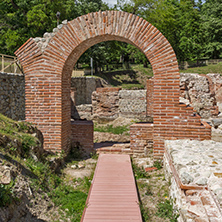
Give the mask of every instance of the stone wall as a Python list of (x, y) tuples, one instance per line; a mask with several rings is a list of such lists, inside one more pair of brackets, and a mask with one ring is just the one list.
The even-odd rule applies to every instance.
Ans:
[[(72, 78), (71, 83), (72, 118), (77, 119), (85, 118), (88, 119), (93, 119), (93, 117), (98, 117), (114, 119), (119, 116), (133, 118), (137, 117), (142, 118), (153, 115), (152, 105), (153, 103), (153, 79), (147, 81), (147, 90), (129, 90), (113, 89), (108, 87), (96, 90), (97, 88), (102, 86), (103, 84), (100, 79), (96, 79), (93, 77), (79, 77), (77, 78)], [(190, 104), (202, 118), (207, 118), (217, 116), (219, 112), (222, 112), (222, 77), (218, 74), (212, 74), (202, 75), (186, 73), (181, 73), (180, 78), (181, 99), (179, 100), (183, 103)], [(14, 74), (0, 73), (0, 113), (1, 113), (15, 120), (25, 120), (25, 84), (23, 75)], [(118, 95), (113, 92), (116, 90), (118, 91)], [(145, 93), (147, 93), (147, 98), (145, 98)]]
[(96, 91), (93, 92), (92, 97), (92, 106), (93, 118), (105, 119), (110, 120), (116, 119), (119, 115), (119, 94), (120, 88), (108, 87), (106, 88), (97, 88)]
[(146, 118), (146, 90), (122, 90), (119, 88), (108, 87), (104, 88), (97, 88), (97, 89), (92, 95), (92, 112), (93, 118), (105, 119), (109, 120), (115, 119), (120, 116), (122, 117), (142, 119)]
[(177, 222), (194, 221), (222, 221), (222, 216), (221, 212), (222, 208), (222, 183), (221, 174), (222, 176), (221, 167), (222, 163), (221, 158), (222, 143), (215, 142), (210, 140), (206, 141), (186, 140), (171, 140), (165, 141), (164, 166), (165, 172), (165, 177), (171, 181), (170, 186), (170, 196), (173, 201), (174, 207), (179, 211), (180, 215)]
[(222, 84), (222, 79), (219, 74), (211, 74), (203, 75), (187, 73), (181, 73), (180, 77), (180, 86), (182, 99), (183, 98), (187, 100), (181, 100), (181, 102), (183, 102), (192, 106), (202, 118), (207, 118), (218, 115), (218, 111), (217, 102), (222, 104), (222, 100), (221, 99), (222, 97), (218, 96), (219, 92), (222, 93), (221, 89), (220, 91), (220, 87)]
[(25, 118), (25, 87), (24, 76), (19, 74), (0, 73), (0, 113), (1, 113), (6, 116), (15, 120), (24, 120)]
[(102, 86), (100, 79), (97, 79), (93, 77), (74, 77), (76, 78), (71, 78), (71, 93), (73, 93), (73, 103), (76, 105), (87, 104), (91, 104), (92, 102), (91, 96), (93, 91), (97, 90), (95, 89)]
[(141, 118), (145, 118), (146, 116), (146, 90), (120, 90), (119, 93), (119, 116), (123, 117), (134, 118), (138, 117)]

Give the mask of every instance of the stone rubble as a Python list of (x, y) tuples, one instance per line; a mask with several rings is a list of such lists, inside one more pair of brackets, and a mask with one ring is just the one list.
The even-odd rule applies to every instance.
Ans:
[[(176, 181), (177, 176), (170, 166), (170, 162), (165, 153), (164, 162), (166, 173), (166, 177), (171, 179), (170, 193), (171, 197), (174, 201), (176, 208), (178, 208), (180, 213), (180, 219), (177, 221), (213, 221), (217, 222), (222, 221), (222, 147), (222, 143), (209, 140), (202, 141), (190, 140), (165, 140), (165, 148), (172, 160), (172, 163), (176, 171), (183, 186), (189, 187), (191, 188), (185, 191), (181, 188)], [(194, 187), (199, 187), (198, 190), (194, 189)]]

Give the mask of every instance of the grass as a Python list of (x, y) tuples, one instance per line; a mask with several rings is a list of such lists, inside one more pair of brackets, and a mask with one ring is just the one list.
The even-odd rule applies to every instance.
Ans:
[[(36, 146), (39, 142), (37, 138), (32, 136), (29, 132), (31, 125), (30, 123), (20, 122), (15, 121), (1, 114), (0, 115), (0, 136), (3, 135), (6, 141), (4, 143), (4, 138), (0, 144), (0, 148), (14, 155), (20, 155), (23, 157), (27, 157), (32, 146)], [(18, 145), (21, 149), (22, 150), (18, 150)]]
[(138, 179), (145, 178), (149, 179), (150, 177), (150, 176), (142, 167), (138, 167), (136, 164), (132, 163), (132, 166), (135, 178)]
[[(140, 208), (143, 222), (156, 221), (156, 217), (159, 217), (171, 222), (176, 222), (179, 215), (178, 212), (173, 209), (172, 201), (168, 199), (169, 192), (168, 187), (169, 184), (163, 183), (159, 183), (160, 179), (164, 178), (162, 166), (162, 161), (155, 161), (153, 166), (155, 166), (159, 169), (153, 172), (147, 172), (141, 167), (133, 163), (132, 164), (133, 169), (140, 198)], [(153, 204), (153, 207), (148, 209), (145, 207), (148, 202), (148, 205)], [(149, 179), (149, 181), (146, 180)]]
[[(29, 152), (32, 146), (36, 144), (35, 137), (32, 137), (30, 133), (30, 126), (26, 123), (14, 121), (0, 114), (0, 139), (5, 135), (10, 141), (18, 140), (21, 146), (20, 148), (25, 155), (16, 155), (17, 147), (15, 146), (5, 147), (2, 141), (0, 140), (0, 146), (2, 153), (6, 158), (1, 162), (4, 164), (10, 159), (18, 163), (28, 170), (30, 181), (29, 185), (32, 190), (42, 194), (43, 196), (47, 194), (54, 203), (60, 210), (60, 217), (65, 219), (69, 218), (71, 222), (79, 222), (84, 209), (93, 174), (92, 176), (74, 181), (70, 184), (62, 174), (58, 174), (52, 171), (49, 159), (51, 158), (42, 156), (41, 161), (35, 161)], [(16, 199), (13, 190), (14, 183), (7, 185), (0, 184), (0, 207), (8, 206)], [(78, 159), (80, 154), (78, 150), (73, 150), (69, 159)], [(93, 158), (97, 158), (95, 154)]]
[(158, 203), (157, 208), (158, 209), (156, 215), (160, 217), (165, 219), (169, 219), (170, 221), (171, 222), (177, 222), (177, 219), (179, 216), (178, 212), (173, 209), (173, 205), (171, 200), (167, 200), (167, 198), (165, 201), (161, 202)]
[(138, 65), (133, 65), (131, 66), (132, 68), (135, 72), (139, 72), (138, 71), (149, 77), (152, 77), (153, 76), (153, 72), (151, 64), (150, 66), (149, 64), (147, 68), (146, 68), (141, 64), (136, 64)]
[[(150, 65), (146, 68), (141, 64), (134, 64), (136, 65), (131, 65), (129, 69), (123, 69), (113, 70), (109, 72), (104, 72), (93, 76), (95, 77), (99, 77), (106, 80), (111, 86), (115, 87), (119, 87), (123, 89), (129, 89), (127, 90), (136, 89), (142, 89), (146, 88), (146, 80), (152, 77), (153, 73), (152, 66)], [(180, 70), (181, 73), (196, 73), (200, 74), (217, 73), (222, 74), (222, 63), (212, 65), (204, 66), (199, 67), (189, 68), (186, 70)]]
[(32, 172), (36, 177), (32, 179), (32, 186), (36, 190), (40, 189), (48, 194), (49, 197), (60, 210), (60, 214), (61, 218), (70, 218), (72, 222), (79, 222), (81, 218), (85, 205), (88, 194), (89, 189), (91, 185), (91, 182), (93, 175), (89, 177), (85, 177), (84, 179), (78, 179), (73, 181), (74, 186), (67, 183), (66, 178), (51, 171), (49, 163), (47, 162), (44, 163), (40, 162), (36, 162), (30, 158), (25, 161), (27, 166)]
[(95, 123), (94, 127), (94, 131), (101, 132), (106, 132), (116, 134), (123, 134), (125, 132), (129, 131), (129, 126), (120, 126), (114, 127), (113, 125), (99, 126), (98, 127)]
[(222, 74), (222, 63), (217, 63), (219, 64), (205, 66), (190, 68), (189, 68), (185, 70), (180, 70), (180, 72), (185, 73), (195, 73), (202, 74), (215, 73)]
[(155, 160), (153, 166), (157, 168), (159, 171), (162, 167), (162, 162), (160, 160), (156, 160), (156, 162)]

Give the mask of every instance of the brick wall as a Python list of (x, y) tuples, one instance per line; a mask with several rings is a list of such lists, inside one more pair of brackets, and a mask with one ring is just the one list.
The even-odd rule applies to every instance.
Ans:
[(93, 150), (94, 145), (93, 138), (93, 122), (91, 121), (71, 121), (71, 141), (74, 147), (75, 145), (79, 146), (86, 156), (87, 156), (92, 153), (93, 153), (94, 149)]
[(130, 126), (130, 147), (133, 154), (146, 154), (151, 151), (151, 150), (153, 147), (153, 124), (147, 123), (136, 123)]
[[(54, 33), (45, 33), (43, 38), (31, 38), (15, 52), (24, 69), (26, 84), (25, 88), (26, 96), (26, 120), (35, 123), (43, 133), (44, 137), (44, 148), (50, 150), (59, 151), (62, 149), (68, 149), (70, 143), (71, 129), (70, 117), (71, 113), (70, 91), (71, 81), (71, 74), (74, 66), (78, 59), (88, 48), (100, 42), (113, 40), (126, 42), (137, 46), (146, 56), (149, 60), (152, 66), (154, 75), (153, 108), (154, 136), (154, 157), (162, 157), (164, 148), (164, 139), (176, 134), (180, 137), (183, 137), (183, 132), (187, 130), (187, 135), (195, 137), (199, 139), (205, 139), (206, 135), (199, 134), (198, 130), (206, 128), (201, 125), (200, 119), (193, 115), (193, 110), (187, 108), (179, 105), (179, 80), (180, 76), (176, 56), (170, 44), (160, 31), (145, 20), (135, 15), (120, 11), (105, 11), (103, 12), (96, 12), (81, 16), (69, 22), (65, 21), (52, 31)], [(165, 129), (171, 130), (167, 135)]]

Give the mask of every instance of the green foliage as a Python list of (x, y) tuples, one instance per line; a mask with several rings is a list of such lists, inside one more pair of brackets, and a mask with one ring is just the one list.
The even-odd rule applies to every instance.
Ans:
[(91, 180), (93, 176), (87, 177), (83, 179), (77, 179), (72, 182), (77, 182), (78, 185), (74, 187), (66, 184), (65, 178), (56, 174), (50, 169), (50, 164), (46, 161), (45, 163), (41, 162), (37, 162), (30, 158), (25, 161), (27, 166), (35, 176), (32, 180), (33, 184), (32, 185), (37, 191), (39, 188), (47, 193), (48, 195), (55, 204), (57, 206), (62, 210), (61, 215), (62, 216), (71, 218), (71, 222), (76, 222), (80, 221), (85, 205), (86, 200), (89, 189), (91, 185)]
[(158, 160), (154, 161), (154, 162), (153, 166), (157, 168), (158, 170), (162, 168), (162, 161)]
[(132, 163), (132, 166), (135, 178), (137, 179), (144, 178), (150, 178), (150, 175), (142, 168), (137, 166), (136, 164)]
[(94, 131), (103, 132), (107, 132), (115, 134), (121, 134), (125, 132), (129, 131), (129, 126), (121, 126), (113, 127), (113, 125), (99, 126), (98, 127), (95, 123), (94, 127)]
[(222, 58), (222, 22), (221, 18), (222, 14), (222, 7), (221, 0), (208, 0), (202, 5), (201, 15), (203, 22), (202, 22), (204, 37), (204, 48), (206, 57), (213, 58), (213, 59)]
[(31, 148), (31, 147), (36, 146), (36, 138), (28, 134), (23, 134), (21, 137), (22, 143), (23, 152), (24, 154), (22, 155), (27, 157)]
[(173, 206), (172, 201), (166, 199), (164, 202), (160, 202), (157, 206), (158, 211), (157, 211), (156, 215), (160, 217), (165, 219), (169, 219), (170, 221), (171, 222), (177, 222), (177, 219), (179, 216), (178, 212), (173, 209)]
[(149, 222), (150, 220), (150, 214), (149, 209), (144, 207), (142, 203), (140, 203), (140, 209), (142, 217), (143, 222)]
[(30, 131), (30, 124), (28, 123), (15, 121), (1, 114), (0, 115), (0, 134), (5, 136), (8, 138), (6, 143), (3, 139), (0, 143), (0, 146), (6, 151), (7, 151), (14, 156), (19, 155), (23, 157), (27, 157), (29, 154), (30, 149), (31, 151), (31, 147), (37, 146), (38, 143), (40, 143), (37, 138), (31, 135), (29, 131)]
[(55, 204), (55, 205), (60, 207), (63, 211), (64, 209), (68, 217), (70, 217), (72, 222), (78, 222), (81, 220), (81, 216), (83, 212), (84, 206), (85, 208), (85, 204), (87, 197), (87, 193), (85, 193), (79, 190), (75, 190), (72, 186), (68, 186), (63, 184), (59, 186), (49, 194), (50, 197)]
[(0, 184), (0, 207), (4, 207), (9, 205), (15, 198), (13, 193), (13, 189), (12, 189), (14, 184), (12, 183), (11, 183), (8, 185)]
[(13, 55), (14, 51), (22, 45), (28, 38), (33, 37), (42, 36), (46, 32), (52, 32), (53, 28), (57, 27), (57, 21), (56, 14), (58, 10), (61, 13), (60, 22), (66, 19), (71, 20), (81, 15), (96, 11), (108, 9), (107, 5), (102, 2), (102, 0), (91, 1), (87, 0), (80, 0), (76, 1), (72, 0), (55, 0), (51, 1), (47, 0), (15, 0), (10, 1), (8, 0), (1, 0), (0, 3), (0, 52), (6, 54)]

